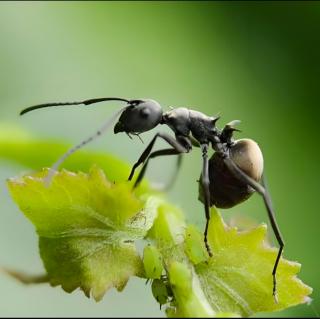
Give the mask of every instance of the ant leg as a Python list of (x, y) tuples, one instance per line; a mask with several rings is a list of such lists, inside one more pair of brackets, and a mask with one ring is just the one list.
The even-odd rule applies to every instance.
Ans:
[(275, 217), (274, 211), (272, 207), (271, 198), (269, 193), (265, 184), (264, 175), (262, 177), (262, 186), (251, 178), (246, 174), (227, 156), (223, 159), (225, 163), (229, 169), (235, 176), (241, 180), (246, 183), (259, 193), (263, 198), (268, 214), (269, 219), (276, 238), (278, 242), (279, 246), (279, 250), (276, 259), (272, 273), (273, 279), (273, 295), (277, 303), (277, 294), (276, 275), (277, 269), (283, 249), (285, 244)]
[(169, 190), (174, 184), (178, 174), (180, 170), (181, 165), (183, 156), (181, 155), (183, 154), (179, 153), (177, 158), (176, 167), (176, 168), (168, 183), (165, 185), (163, 189), (165, 190)]
[(274, 267), (272, 272), (273, 278), (273, 294), (276, 299), (276, 273), (279, 261), (285, 244), (278, 225), (276, 221), (276, 219), (273, 208), (272, 207), (271, 197), (267, 187), (264, 174), (262, 176), (262, 185), (264, 186), (265, 192), (264, 196), (263, 196), (265, 204), (267, 208), (269, 219), (273, 230), (279, 244), (279, 250)]
[(173, 184), (181, 165), (182, 157), (182, 153), (179, 151), (175, 149), (165, 149), (157, 151), (156, 151), (150, 154), (148, 158), (142, 168), (134, 185), (135, 189), (140, 183), (145, 174), (148, 163), (151, 158), (160, 157), (158, 156), (174, 155), (178, 155), (177, 163), (177, 167), (174, 175), (171, 179), (169, 183), (163, 188), (165, 189), (169, 189)]
[(204, 198), (205, 213), (206, 217), (206, 223), (204, 235), (204, 242), (208, 253), (210, 257), (212, 257), (212, 253), (209, 245), (208, 242), (207, 236), (209, 223), (210, 219), (210, 192), (209, 185), (210, 187), (209, 172), (209, 166), (208, 153), (207, 155), (208, 149), (208, 144), (201, 144), (202, 155), (203, 161), (203, 165), (201, 178), (201, 182), (203, 190)]
[(134, 165), (128, 178), (129, 181), (133, 178), (136, 168), (147, 160), (158, 137), (160, 137), (164, 140), (176, 150), (180, 153), (185, 153), (190, 151), (186, 148), (175, 139), (171, 136), (165, 133), (157, 133), (151, 141), (138, 160)]
[(71, 148), (58, 159), (52, 166), (44, 180), (45, 185), (49, 186), (51, 182), (55, 172), (64, 161), (71, 155), (89, 143), (93, 141), (99, 137), (109, 129), (113, 124), (116, 119), (126, 107), (122, 108), (109, 118), (108, 119), (103, 125), (100, 129), (77, 145)]

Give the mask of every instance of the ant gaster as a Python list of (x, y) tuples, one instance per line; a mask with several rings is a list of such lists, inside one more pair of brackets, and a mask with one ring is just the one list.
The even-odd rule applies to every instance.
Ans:
[[(191, 152), (193, 146), (201, 148), (203, 163), (199, 186), (199, 199), (204, 205), (206, 220), (204, 235), (204, 242), (209, 256), (213, 256), (207, 238), (208, 228), (210, 217), (210, 207), (214, 205), (221, 208), (227, 208), (232, 207), (246, 200), (256, 191), (261, 195), (264, 201), (272, 227), (280, 247), (275, 262), (272, 273), (273, 279), (273, 295), (276, 301), (277, 292), (276, 277), (277, 268), (283, 250), (284, 244), (273, 210), (269, 193), (264, 182), (263, 169), (263, 156), (257, 143), (250, 139), (233, 140), (233, 132), (238, 130), (234, 127), (240, 121), (233, 121), (229, 123), (221, 130), (216, 127), (216, 123), (219, 117), (210, 117), (200, 112), (182, 107), (172, 109), (166, 112), (163, 111), (159, 103), (150, 99), (135, 99), (129, 100), (122, 98), (97, 98), (79, 102), (49, 103), (32, 106), (21, 111), (21, 115), (36, 109), (55, 106), (90, 104), (107, 101), (116, 101), (127, 102), (126, 106), (119, 111), (106, 122), (100, 130), (64, 154), (52, 167), (52, 173), (56, 170), (65, 158), (100, 135), (111, 126), (120, 114), (120, 118), (114, 127), (114, 133), (125, 132), (130, 138), (130, 134), (136, 135), (151, 130), (160, 124), (169, 126), (176, 136), (158, 132), (155, 135), (131, 170), (128, 180), (133, 178), (136, 168), (142, 164), (142, 168), (134, 184), (134, 188), (138, 186), (144, 176), (149, 160), (158, 156), (178, 155), (178, 167), (179, 169), (182, 154)], [(169, 148), (153, 151), (154, 144), (159, 137), (169, 144)], [(210, 145), (215, 152), (209, 161), (208, 157)]]

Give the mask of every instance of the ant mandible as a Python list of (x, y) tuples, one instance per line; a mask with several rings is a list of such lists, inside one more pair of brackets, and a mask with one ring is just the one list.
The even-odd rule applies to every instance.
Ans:
[[(214, 205), (219, 208), (230, 208), (246, 200), (256, 191), (262, 196), (266, 207), (272, 228), (279, 245), (279, 249), (272, 272), (273, 280), (273, 295), (276, 301), (277, 288), (276, 281), (277, 268), (284, 246), (284, 242), (275, 218), (270, 196), (264, 181), (263, 168), (263, 158), (262, 153), (257, 143), (250, 139), (234, 140), (233, 135), (234, 131), (239, 131), (234, 127), (240, 121), (233, 121), (229, 123), (221, 130), (216, 127), (216, 123), (219, 117), (210, 117), (200, 112), (182, 107), (172, 109), (166, 112), (163, 111), (159, 103), (150, 99), (134, 99), (130, 100), (122, 98), (110, 97), (90, 99), (78, 102), (49, 103), (32, 106), (21, 111), (20, 115), (37, 109), (55, 106), (78, 105), (89, 105), (100, 102), (111, 101), (119, 101), (128, 103), (114, 115), (93, 135), (68, 151), (54, 164), (48, 176), (49, 181), (54, 172), (66, 158), (80, 148), (99, 136), (112, 125), (120, 114), (120, 118), (114, 127), (114, 133), (124, 132), (131, 138), (130, 134), (137, 135), (150, 130), (161, 124), (167, 125), (173, 130), (175, 137), (160, 132), (155, 135), (131, 170), (128, 180), (133, 178), (136, 168), (142, 164), (142, 168), (134, 184), (134, 188), (138, 186), (144, 176), (149, 160), (156, 157), (162, 156), (177, 155), (179, 169), (182, 154), (191, 152), (193, 146), (201, 148), (203, 163), (199, 186), (199, 200), (204, 204), (206, 220), (204, 235), (204, 242), (208, 253), (211, 258), (212, 254), (207, 238), (208, 228), (210, 217), (210, 207)], [(158, 137), (162, 139), (169, 144), (170, 148), (151, 152)], [(208, 160), (208, 152), (210, 145), (215, 152), (212, 157)]]

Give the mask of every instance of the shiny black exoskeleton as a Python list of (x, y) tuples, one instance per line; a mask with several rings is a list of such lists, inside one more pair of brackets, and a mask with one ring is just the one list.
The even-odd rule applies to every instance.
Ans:
[[(117, 101), (126, 102), (125, 106), (110, 119), (93, 135), (68, 151), (53, 165), (54, 170), (71, 154), (100, 135), (111, 126), (116, 118), (120, 115), (118, 122), (114, 125), (114, 133), (124, 132), (130, 135), (138, 135), (154, 128), (160, 124), (169, 126), (174, 133), (174, 137), (165, 133), (156, 133), (132, 169), (128, 179), (132, 179), (137, 167), (143, 164), (142, 168), (134, 184), (134, 188), (139, 184), (143, 177), (150, 159), (161, 156), (178, 155), (178, 167), (180, 166), (182, 154), (190, 152), (193, 146), (201, 148), (203, 163), (199, 187), (199, 198), (204, 204), (206, 219), (206, 225), (204, 233), (204, 240), (209, 256), (213, 256), (207, 240), (207, 235), (210, 216), (210, 206), (229, 208), (246, 200), (256, 191), (262, 196), (276, 237), (280, 247), (273, 269), (273, 294), (276, 299), (276, 271), (282, 252), (284, 244), (281, 234), (276, 222), (269, 194), (263, 180), (263, 156), (257, 143), (250, 139), (234, 140), (233, 135), (236, 124), (240, 121), (233, 121), (229, 123), (221, 130), (216, 127), (217, 117), (210, 117), (200, 112), (182, 107), (163, 112), (159, 103), (150, 99), (98, 98), (79, 102), (49, 103), (32, 106), (22, 111), (21, 115), (36, 109), (54, 106), (77, 105), (83, 104), (88, 105), (95, 103), (107, 101)], [(168, 143), (170, 147), (152, 152), (155, 142), (159, 137)], [(208, 154), (210, 147), (210, 145), (215, 152), (209, 161)]]

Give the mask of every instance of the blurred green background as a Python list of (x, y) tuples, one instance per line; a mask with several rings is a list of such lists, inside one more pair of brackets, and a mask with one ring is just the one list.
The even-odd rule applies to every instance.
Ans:
[[(318, 140), (320, 53), (320, 2), (200, 2), (0, 2), (0, 125), (3, 131), (8, 125), (26, 130), (41, 138), (53, 138), (76, 143), (91, 133), (118, 108), (116, 104), (98, 104), (93, 107), (70, 107), (42, 110), (19, 118), (18, 112), (29, 105), (55, 101), (69, 101), (108, 96), (135, 98), (147, 97), (157, 100), (166, 110), (170, 106), (186, 106), (213, 115), (221, 114), (220, 126), (234, 119), (242, 120), (239, 137), (251, 137), (259, 143), (264, 153), (266, 173), (280, 227), (286, 242), (284, 257), (302, 263), (300, 278), (314, 288), (313, 306), (302, 305), (274, 314), (278, 316), (315, 317), (320, 308), (319, 296), (320, 280), (318, 272), (320, 268), (318, 238), (319, 221), (317, 200), (319, 195)], [(57, 288), (51, 288), (45, 285), (26, 287), (0, 273), (0, 316), (164, 316), (143, 281), (133, 278), (121, 295), (112, 289), (99, 304), (87, 299), (78, 291), (70, 295)], [(27, 168), (3, 159), (0, 163), (1, 193), (0, 238), (0, 264), (35, 274), (42, 272), (43, 267), (38, 254), (37, 237), (32, 226), (10, 199), (4, 182), (6, 178), (28, 172)], [(175, 186), (168, 195), (171, 201), (183, 209), (189, 221), (203, 228), (205, 221), (203, 207), (197, 199), (197, 180), (201, 166), (201, 153), (196, 149), (184, 158), (183, 166)], [(112, 153), (132, 164), (139, 157), (145, 146), (137, 138), (132, 141), (124, 134), (115, 136), (110, 132), (86, 148)], [(261, 199), (255, 194), (249, 201), (223, 213), (225, 218), (251, 218), (257, 222), (267, 222), (268, 218)], [(157, 159), (151, 164), (147, 176), (152, 181), (166, 181), (175, 168), (175, 159)], [(146, 143), (156, 131), (168, 129), (161, 127), (142, 136)]]

